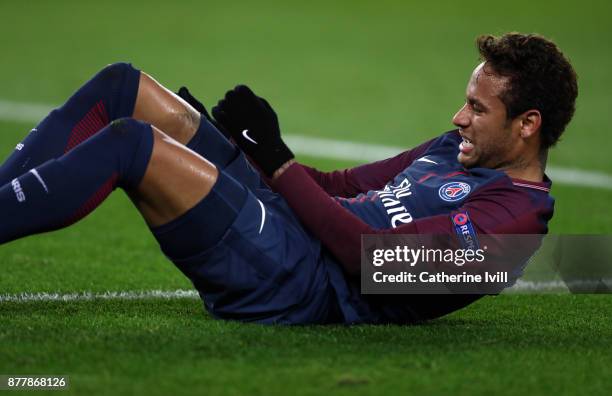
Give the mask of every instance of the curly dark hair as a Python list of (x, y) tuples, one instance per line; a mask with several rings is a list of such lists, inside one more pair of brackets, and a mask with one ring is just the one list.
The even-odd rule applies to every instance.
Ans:
[(512, 32), (498, 37), (490, 35), (479, 36), (476, 41), (481, 59), (491, 66), (495, 73), (509, 78), (509, 85), (500, 97), (506, 108), (509, 120), (528, 110), (533, 109), (539, 110), (542, 116), (541, 137), (541, 150), (546, 150), (557, 142), (575, 112), (575, 101), (578, 93), (577, 76), (570, 62), (553, 42), (537, 34), (522, 34)]

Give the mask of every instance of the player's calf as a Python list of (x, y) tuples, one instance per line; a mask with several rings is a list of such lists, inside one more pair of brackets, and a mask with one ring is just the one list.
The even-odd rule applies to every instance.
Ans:
[(131, 119), (116, 120), (93, 137), (59, 159), (52, 159), (14, 179), (0, 188), (0, 244), (20, 237), (64, 227), (73, 223), (84, 217), (92, 211), (118, 186), (127, 189), (135, 189), (140, 183), (150, 160), (153, 143), (152, 130), (150, 125)]
[(140, 72), (127, 63), (116, 63), (107, 66), (81, 87), (68, 99), (64, 105), (54, 110), (40, 123), (35, 127), (23, 141), (16, 145), (15, 150), (0, 168), (0, 186), (27, 171), (53, 158), (58, 158), (76, 147), (96, 134), (111, 121), (118, 118), (131, 116), (133, 112), (137, 94)]

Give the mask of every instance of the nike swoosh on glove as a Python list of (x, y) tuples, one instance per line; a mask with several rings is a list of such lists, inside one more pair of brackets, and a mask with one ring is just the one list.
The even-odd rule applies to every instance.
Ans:
[(245, 85), (239, 85), (227, 92), (225, 96), (212, 110), (213, 116), (217, 122), (225, 128), (236, 143), (260, 168), (268, 177), (272, 176), (276, 170), (288, 161), (295, 157), (282, 139), (277, 115), (268, 102), (264, 99), (255, 95), (251, 89)]

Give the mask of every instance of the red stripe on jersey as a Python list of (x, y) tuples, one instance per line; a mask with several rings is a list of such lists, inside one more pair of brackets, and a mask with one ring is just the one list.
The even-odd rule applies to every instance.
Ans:
[(458, 175), (468, 175), (468, 173), (467, 172), (459, 171), (455, 171), (457, 172), (452, 172), (448, 174), (443, 177), (445, 179)]
[(418, 183), (421, 183), (430, 178), (437, 175), (436, 173), (431, 172), (422, 177), (418, 180)]
[(535, 189), (547, 192), (550, 192), (550, 188), (533, 184), (523, 183), (513, 182), (513, 185), (521, 187), (523, 187)]

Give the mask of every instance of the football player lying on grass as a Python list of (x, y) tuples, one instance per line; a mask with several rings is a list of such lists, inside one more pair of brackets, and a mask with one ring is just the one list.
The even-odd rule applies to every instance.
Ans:
[[(244, 85), (229, 91), (212, 111), (215, 122), (185, 88), (177, 96), (144, 73), (123, 62), (107, 66), (32, 130), (0, 168), (0, 243), (68, 226), (90, 213), (117, 187), (124, 190), (142, 215), (166, 256), (193, 282), (210, 314), (218, 318), (265, 323), (410, 323), (443, 315), (475, 301), (479, 295), (362, 295), (359, 288), (360, 242), (362, 234), (456, 234), (453, 218), (470, 223), (474, 236), (489, 234), (544, 234), (553, 212), (553, 199), (548, 195), (551, 183), (544, 173), (548, 149), (554, 145), (572, 117), (577, 90), (576, 75), (569, 62), (552, 42), (538, 35), (507, 34), (500, 37), (482, 36), (476, 40), (482, 61), (474, 70), (467, 85), (466, 100), (452, 120), (457, 128), (389, 159), (350, 169), (326, 173), (297, 163), (282, 139), (277, 116), (270, 105)], [(219, 129), (233, 137), (229, 141)]]

